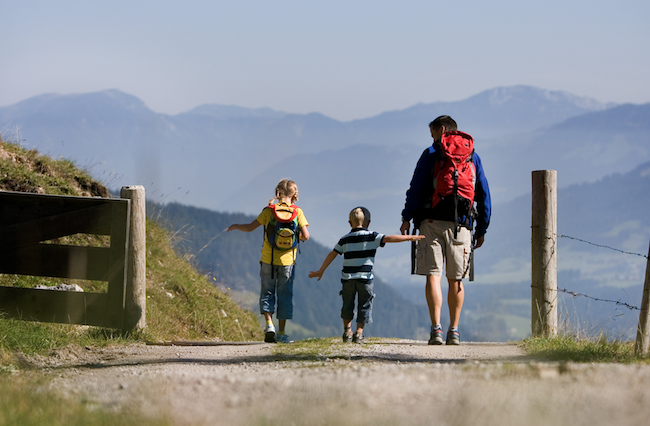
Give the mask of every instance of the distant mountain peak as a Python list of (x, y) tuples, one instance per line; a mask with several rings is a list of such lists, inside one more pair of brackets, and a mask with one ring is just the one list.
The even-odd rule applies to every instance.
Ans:
[(220, 119), (247, 118), (269, 118), (278, 119), (288, 115), (286, 113), (266, 107), (260, 108), (249, 108), (231, 105), (209, 104), (204, 104), (179, 115), (191, 114), (208, 116)]
[(520, 85), (515, 86), (499, 87), (484, 91), (473, 97), (476, 98), (486, 98), (491, 106), (502, 106), (511, 103), (529, 102), (535, 98), (542, 102), (549, 102), (559, 104), (570, 104), (588, 111), (601, 111), (613, 106), (615, 104), (609, 103), (604, 103), (588, 97), (582, 97), (563, 91), (556, 91), (543, 89), (532, 86)]
[(29, 98), (14, 105), (6, 108), (13, 109), (18, 113), (26, 111), (36, 111), (42, 108), (50, 108), (54, 105), (64, 108), (74, 105), (90, 105), (95, 106), (105, 104), (112, 104), (132, 112), (141, 111), (150, 111), (143, 101), (133, 95), (128, 94), (117, 89), (109, 89), (104, 91), (76, 94), (58, 94), (54, 93), (39, 95)]

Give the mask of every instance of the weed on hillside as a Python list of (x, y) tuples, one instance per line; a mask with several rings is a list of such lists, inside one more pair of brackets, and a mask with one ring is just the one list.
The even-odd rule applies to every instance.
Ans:
[(634, 342), (610, 340), (603, 334), (595, 338), (582, 337), (568, 332), (554, 337), (531, 337), (523, 340), (522, 345), (527, 352), (533, 356), (552, 361), (597, 362), (634, 363), (636, 362), (650, 363), (650, 357), (637, 356), (634, 352)]

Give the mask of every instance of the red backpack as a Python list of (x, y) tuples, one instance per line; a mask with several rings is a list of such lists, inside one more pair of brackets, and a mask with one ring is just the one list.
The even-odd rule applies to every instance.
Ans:
[(452, 195), (454, 208), (454, 217), (458, 220), (459, 215), (470, 216), (475, 196), (476, 170), (473, 160), (474, 146), (473, 138), (469, 134), (458, 131), (450, 131), (442, 135), (439, 147), (440, 156), (434, 165), (433, 180), (434, 191), (432, 197), (431, 207), (435, 208), (440, 201)]

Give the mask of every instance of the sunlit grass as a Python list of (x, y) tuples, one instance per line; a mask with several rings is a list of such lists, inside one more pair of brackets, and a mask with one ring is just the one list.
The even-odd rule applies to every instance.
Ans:
[(564, 333), (554, 337), (532, 337), (522, 340), (522, 346), (531, 355), (552, 361), (594, 362), (603, 363), (609, 362), (622, 363), (650, 363), (650, 356), (636, 356), (634, 349), (634, 342), (615, 340), (608, 340), (604, 334), (594, 338), (581, 337), (574, 334)]
[[(43, 323), (4, 318), (0, 315), (0, 364), (9, 369), (18, 354), (47, 356), (55, 349), (71, 345), (95, 347), (110, 344), (124, 344), (154, 341), (185, 340), (214, 340), (229, 341), (262, 340), (262, 332), (256, 315), (240, 307), (220, 291), (186, 259), (181, 257), (173, 250), (169, 233), (155, 222), (147, 221), (147, 313), (145, 330), (135, 333), (85, 326)], [(26, 150), (18, 145), (0, 140), (0, 190), (67, 195), (110, 196), (105, 187), (66, 159), (54, 159), (41, 155), (35, 150)], [(85, 292), (107, 292), (107, 283), (103, 282), (4, 274), (0, 274), (0, 285), (31, 288), (37, 285), (78, 284)], [(58, 244), (93, 246), (106, 246), (109, 242), (106, 237), (77, 234), (54, 242)]]
[(52, 426), (120, 425), (129, 426), (152, 426), (173, 424), (161, 415), (153, 418), (145, 416), (137, 411), (131, 412), (113, 412), (80, 400), (63, 399), (44, 389), (42, 381), (34, 378), (26, 379), (10, 374), (0, 372), (0, 425), (39, 426), (43, 425)]

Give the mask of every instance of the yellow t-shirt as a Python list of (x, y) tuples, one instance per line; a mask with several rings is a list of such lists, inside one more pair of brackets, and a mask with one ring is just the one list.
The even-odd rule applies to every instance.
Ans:
[[(266, 235), (266, 231), (264, 231), (264, 239), (261, 257), (261, 262), (264, 263), (271, 264), (271, 255), (273, 251), (273, 265), (279, 265), (286, 266), (291, 265), (295, 262), (297, 249), (295, 248), (287, 250), (272, 249), (271, 244), (270, 244)], [(264, 208), (258, 216), (256, 220), (265, 228), (269, 223), (273, 214), (270, 208)], [(298, 230), (304, 226), (308, 226), (309, 225), (302, 210), (296, 206), (297, 210), (297, 214)], [(281, 203), (279, 204), (289, 206), (285, 203)]]

